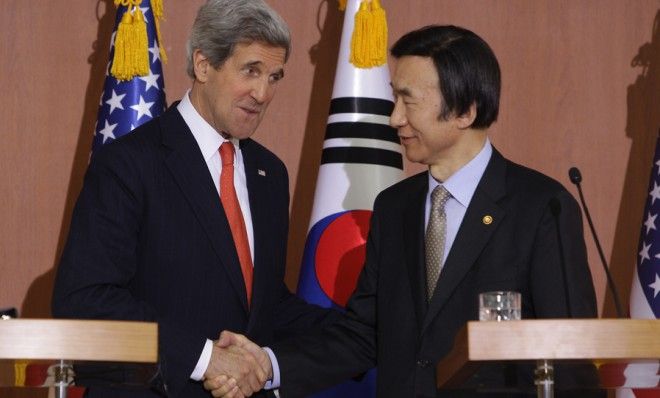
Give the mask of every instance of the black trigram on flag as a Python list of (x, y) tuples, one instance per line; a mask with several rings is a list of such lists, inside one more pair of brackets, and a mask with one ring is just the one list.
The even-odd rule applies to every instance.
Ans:
[(402, 169), (403, 165), (399, 142), (396, 129), (389, 126), (389, 117), (393, 109), (393, 101), (386, 99), (349, 97), (333, 98), (330, 107), (330, 114), (325, 137), (326, 143), (323, 150), (321, 163), (361, 163), (387, 166)]

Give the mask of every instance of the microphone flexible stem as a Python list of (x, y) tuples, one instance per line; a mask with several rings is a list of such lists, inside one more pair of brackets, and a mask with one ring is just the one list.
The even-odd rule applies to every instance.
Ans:
[(574, 182), (578, 190), (580, 200), (583, 208), (599, 255), (606, 275), (608, 284), (612, 292), (618, 318), (623, 318), (623, 313), (619, 299), (618, 293), (612, 277), (609, 271), (605, 257), (597, 235), (588, 209), (584, 198), (580, 182)]

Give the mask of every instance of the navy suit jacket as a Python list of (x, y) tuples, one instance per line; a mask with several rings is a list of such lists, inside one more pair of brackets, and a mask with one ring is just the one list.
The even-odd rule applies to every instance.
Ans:
[[(597, 313), (595, 296), (584, 244), (580, 209), (572, 196), (557, 182), (539, 173), (506, 160), (495, 150), (475, 192), (444, 265), (430, 304), (426, 303), (424, 254), (424, 212), (428, 181), (426, 172), (411, 177), (383, 191), (376, 199), (367, 246), (366, 262), (356, 289), (348, 303), (346, 315), (341, 321), (316, 334), (278, 343), (272, 346), (280, 365), (282, 385), (280, 391), (283, 398), (300, 397), (377, 365), (377, 397), (436, 397), (435, 376), (436, 363), (451, 349), (457, 331), (469, 320), (478, 320), (478, 294), (485, 291), (512, 290), (522, 293), (522, 318), (596, 317)], [(492, 217), (490, 224), (484, 216)], [(483, 381), (486, 386), (494, 380)]]
[(209, 397), (200, 384), (189, 379), (207, 338), (216, 340), (223, 329), (243, 333), (260, 345), (270, 345), (278, 335), (284, 336), (306, 329), (328, 319), (328, 312), (306, 304), (291, 294), (284, 283), (288, 222), (289, 189), (287, 172), (283, 164), (275, 155), (251, 139), (241, 141), (254, 233), (254, 272), (252, 306), (248, 308), (245, 286), (231, 233), (220, 199), (198, 145), (177, 109), (173, 106), (161, 116), (141, 126), (131, 133), (103, 147), (92, 159), (73, 216), (68, 240), (59, 266), (52, 303), (53, 313), (55, 317), (155, 321), (159, 326), (159, 358), (160, 375), (169, 395), (173, 397)]

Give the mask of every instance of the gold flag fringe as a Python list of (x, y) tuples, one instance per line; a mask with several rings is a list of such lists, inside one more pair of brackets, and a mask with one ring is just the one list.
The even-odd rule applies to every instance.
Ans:
[[(142, 0), (114, 0), (114, 5), (127, 7), (118, 26), (114, 45), (115, 47), (111, 70), (111, 74), (119, 80), (129, 80), (136, 76), (144, 76), (149, 73), (148, 38), (144, 16), (139, 6)], [(163, 7), (162, 0), (150, 0), (156, 26), (156, 32), (161, 60), (166, 63), (167, 58), (161, 37), (159, 20), (163, 18)]]
[(380, 3), (380, 0), (363, 0), (360, 4), (359, 9), (355, 16), (354, 29), (351, 40), (351, 50), (349, 61), (355, 66), (359, 68), (368, 68), (385, 65), (387, 57), (387, 29), (386, 14)]
[(159, 49), (159, 52), (162, 62), (167, 63), (167, 55), (164, 46), (161, 34), (160, 23), (160, 19), (164, 20), (163, 0), (151, 0), (152, 10), (154, 14), (156, 27), (156, 32)]

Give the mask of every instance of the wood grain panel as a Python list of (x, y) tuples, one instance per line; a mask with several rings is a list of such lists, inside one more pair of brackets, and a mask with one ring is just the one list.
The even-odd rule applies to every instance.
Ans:
[[(618, 319), (599, 320), (589, 319), (546, 319), (503, 322), (487, 322), (471, 321), (459, 331), (453, 350), (437, 364), (437, 382), (439, 388), (458, 386), (477, 368), (482, 361), (531, 361), (536, 360), (563, 361), (569, 360), (601, 363), (608, 362), (624, 363), (629, 360), (652, 360), (660, 357), (660, 344), (656, 338), (660, 333), (660, 320)], [(644, 381), (631, 378), (630, 383), (644, 383)], [(618, 382), (606, 380), (608, 384)]]
[(134, 362), (147, 363), (156, 363), (158, 356), (158, 332), (156, 323), (113, 321), (34, 319), (13, 319), (0, 322), (0, 359), (37, 359)]

